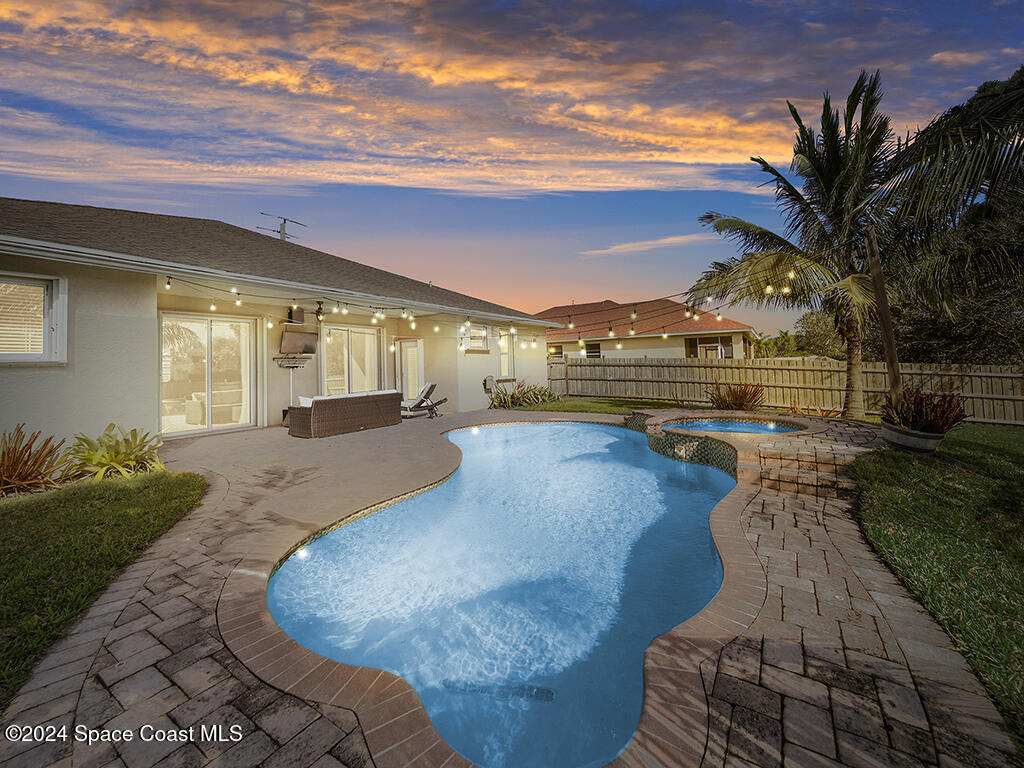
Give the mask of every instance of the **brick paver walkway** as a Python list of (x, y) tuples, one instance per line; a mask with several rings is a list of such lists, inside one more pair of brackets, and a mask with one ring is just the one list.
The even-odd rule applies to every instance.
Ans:
[[(6, 713), (3, 724), (106, 728), (197, 729), (187, 741), (107, 743), (0, 743), (0, 764), (7, 766), (305, 766), (373, 766), (355, 711), (299, 700), (256, 678), (224, 645), (214, 612), (226, 579), (243, 557), (255, 551), (274, 552), (320, 526), (401, 490), (410, 490), (444, 476), (458, 460), (437, 436), (442, 429), (509, 418), (509, 413), (479, 412), (327, 440), (291, 441), (280, 429), (207, 437), (168, 446), (173, 468), (204, 470), (211, 484), (203, 505), (175, 526), (125, 572), (42, 661)], [(746, 506), (740, 519), (767, 577), (767, 600), (748, 628), (701, 663), (707, 706), (704, 766), (820, 766), (1015, 765), (1014, 747), (985, 693), (949, 640), (870, 551), (844, 501), (767, 487)], [(821, 433), (814, 439), (863, 449), (875, 438), (868, 427), (861, 436)], [(237, 742), (198, 732), (203, 723), (237, 727)], [(616, 765), (671, 765), (636, 752)], [(662, 647), (657, 664), (673, 664)], [(787, 455), (777, 443), (763, 450)], [(660, 734), (669, 744), (675, 738), (670, 730)], [(336, 491), (344, 477), (345, 495)]]

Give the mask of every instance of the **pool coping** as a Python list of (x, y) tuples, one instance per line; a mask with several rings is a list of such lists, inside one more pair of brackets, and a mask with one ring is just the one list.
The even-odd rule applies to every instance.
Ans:
[[(268, 580), (280, 562), (310, 541), (341, 526), (447, 482), (461, 464), (461, 451), (459, 463), (437, 480), (369, 506), (317, 530), (282, 552), (274, 561), (241, 560), (227, 577), (216, 611), (218, 625), (226, 646), (257, 678), (298, 698), (355, 711), (377, 768), (399, 768), (412, 765), (464, 767), (474, 765), (448, 745), (434, 727), (415, 689), (400, 676), (378, 669), (348, 665), (320, 656), (297, 643), (275, 623), (265, 598)], [(691, 618), (655, 638), (644, 652), (644, 702), (636, 732), (624, 751), (607, 765), (622, 768), (657, 765), (698, 765), (704, 756), (708, 731), (708, 706), (700, 664), (748, 628), (760, 611), (767, 594), (767, 578), (739, 522), (743, 511), (760, 489), (756, 446), (720, 433), (707, 433), (698, 439), (724, 443), (736, 452), (736, 485), (711, 511), (708, 522), (723, 565), (723, 584), (711, 602)], [(517, 421), (468, 425), (451, 430), (528, 423), (610, 423), (582, 416), (541, 422)]]

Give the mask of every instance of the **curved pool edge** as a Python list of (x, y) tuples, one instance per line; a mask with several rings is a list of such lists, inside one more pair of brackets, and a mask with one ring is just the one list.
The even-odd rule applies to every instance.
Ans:
[[(377, 768), (421, 765), (470, 766), (474, 765), (446, 743), (434, 727), (415, 689), (401, 677), (378, 669), (348, 665), (322, 657), (298, 644), (275, 623), (267, 604), (267, 584), (276, 567), (301, 546), (336, 528), (440, 485), (453, 475), (462, 460), (459, 450), (455, 461), (439, 465), (437, 479), (353, 512), (327, 526), (318, 527), (274, 557), (264, 560), (242, 559), (229, 574), (217, 605), (217, 622), (226, 646), (253, 675), (270, 685), (299, 698), (355, 711)], [(717, 594), (702, 611), (653, 640), (646, 651), (644, 666), (644, 697), (639, 725), (629, 745), (609, 765), (619, 768), (640, 765), (699, 765), (705, 750), (708, 728), (707, 684), (700, 664), (745, 630), (759, 613), (767, 593), (767, 579), (739, 523), (743, 511), (759, 490), (756, 448), (718, 433), (704, 439), (726, 444), (736, 452), (736, 486), (713, 508), (708, 521), (723, 564), (723, 582)], [(437, 432), (437, 438), (451, 445), (444, 434), (466, 428), (535, 423), (582, 422), (624, 426), (624, 418), (587, 414), (553, 417), (523, 412), (525, 418), (462, 424)]]

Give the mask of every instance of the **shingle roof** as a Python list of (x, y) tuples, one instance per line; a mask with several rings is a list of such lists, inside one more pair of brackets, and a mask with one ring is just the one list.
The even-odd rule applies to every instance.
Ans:
[(10, 236), (157, 260), (187, 267), (198, 267), (230, 273), (318, 286), (323, 290), (350, 291), (391, 299), (455, 308), (459, 310), (533, 319), (533, 315), (336, 256), (215, 220), (50, 202), (0, 198), (0, 236)]
[[(724, 317), (719, 321), (714, 313), (698, 312), (700, 318), (686, 317), (687, 306), (669, 299), (659, 299), (643, 302), (622, 304), (609, 300), (587, 304), (561, 305), (536, 313), (537, 317), (566, 324), (573, 321), (575, 328), (548, 329), (546, 336), (547, 341), (574, 341), (578, 338), (588, 339), (607, 337), (609, 326), (615, 336), (627, 337), (632, 327), (636, 335), (712, 333), (725, 330), (754, 330), (749, 325)], [(638, 314), (636, 320), (630, 317), (634, 311)]]

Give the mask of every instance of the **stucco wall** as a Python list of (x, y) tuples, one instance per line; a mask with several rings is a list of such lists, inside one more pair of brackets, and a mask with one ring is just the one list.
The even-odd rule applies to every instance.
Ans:
[(68, 437), (79, 431), (97, 436), (110, 421), (126, 428), (157, 429), (158, 411), (157, 389), (158, 380), (156, 277), (147, 275), (0, 254), (0, 270), (68, 278), (67, 364), (43, 365), (0, 364), (0, 431), (9, 429), (19, 422), (25, 422), (27, 430)]
[[(659, 337), (642, 337), (638, 338), (624, 337), (592, 340), (601, 343), (601, 356), (608, 358), (685, 358), (685, 336), (670, 336), (667, 340)], [(743, 358), (742, 333), (731, 333), (725, 332), (700, 334), (698, 338), (706, 336), (731, 336), (733, 343), (733, 358)], [(548, 347), (552, 344), (562, 345), (563, 354), (579, 356), (580, 347), (575, 340), (563, 342), (549, 342)], [(622, 349), (615, 348), (617, 343), (622, 343)]]

